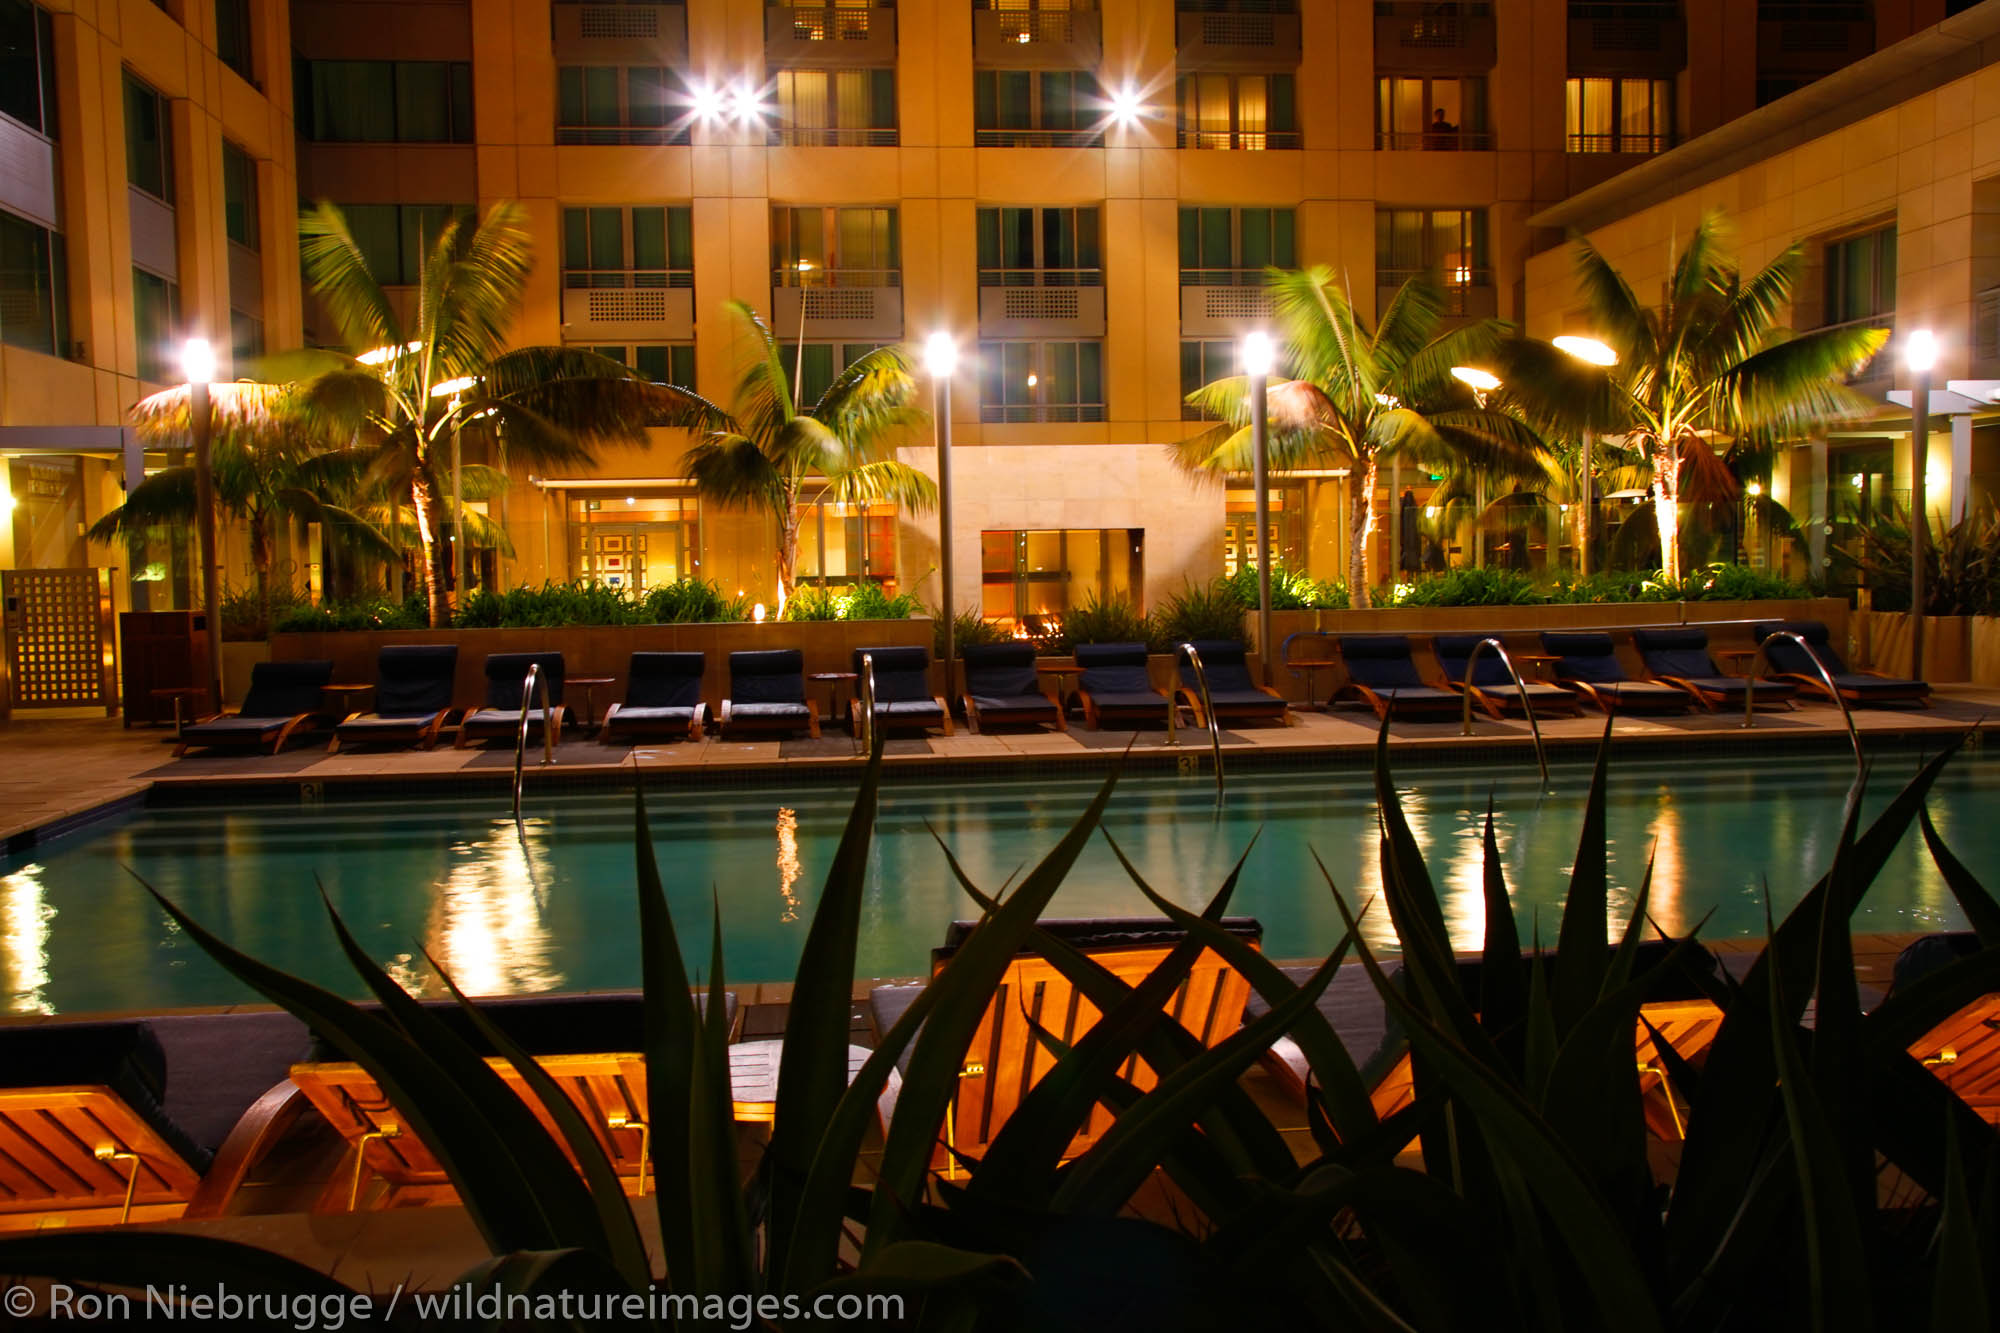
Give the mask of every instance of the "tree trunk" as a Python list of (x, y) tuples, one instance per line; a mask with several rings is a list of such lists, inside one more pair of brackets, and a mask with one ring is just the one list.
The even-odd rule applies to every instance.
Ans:
[(259, 607), (260, 623), (266, 639), (270, 633), (271, 607), (270, 572), (272, 556), (268, 514), (260, 509), (252, 509), (248, 525), (249, 550)]
[(1358, 610), (1371, 607), (1372, 569), (1372, 544), (1370, 539), (1376, 523), (1376, 498), (1377, 461), (1372, 451), (1350, 474), (1350, 559), (1349, 563), (1350, 605)]
[(1662, 568), (1667, 578), (1677, 580), (1680, 576), (1680, 556), (1678, 540), (1678, 458), (1672, 447), (1656, 448), (1653, 455), (1654, 495), (1655, 518), (1661, 545)]
[(778, 549), (776, 555), (776, 569), (778, 584), (778, 617), (782, 619), (785, 608), (795, 592), (798, 534), (797, 511), (794, 507), (780, 517)]
[(433, 515), (434, 497), (426, 479), (419, 473), (412, 478), (411, 493), (421, 552), (426, 594), (427, 616), (431, 628), (448, 627), (449, 614), (440, 564), (442, 553), (437, 541)]

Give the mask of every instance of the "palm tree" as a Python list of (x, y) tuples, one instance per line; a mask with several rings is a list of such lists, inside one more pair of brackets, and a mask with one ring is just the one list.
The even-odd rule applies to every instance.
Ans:
[[(298, 389), (309, 419), (319, 428), (347, 439), (368, 461), (368, 477), (409, 501), (421, 549), (430, 622), (445, 624), (451, 458), (456, 435), (488, 444), (503, 438), (510, 457), (532, 467), (591, 466), (599, 444), (647, 444), (645, 429), (680, 399), (607, 358), (583, 350), (552, 346), (507, 347), (507, 338), (532, 262), (532, 241), (522, 208), (504, 201), (491, 207), (475, 228), (454, 218), (427, 244), (407, 326), (384, 290), (336, 206), (322, 203), (301, 219), (301, 255), (309, 287), (334, 324), (351, 355), (326, 354)], [(481, 475), (481, 490), (493, 494), (498, 477)], [(469, 543), (474, 516), (464, 514)]]
[(700, 496), (724, 504), (767, 508), (776, 520), (779, 614), (794, 592), (803, 493), (816, 481), (816, 502), (865, 503), (891, 501), (921, 513), (936, 502), (935, 484), (923, 472), (883, 455), (896, 430), (925, 423), (929, 415), (914, 404), (916, 386), (900, 348), (878, 348), (848, 365), (810, 407), (802, 405), (774, 335), (749, 304), (733, 299), (725, 307), (752, 345), (736, 388), (733, 413), (685, 389), (673, 422), (697, 433), (683, 468)]
[(1879, 405), (1846, 384), (1888, 341), (1888, 330), (1845, 327), (1795, 334), (1778, 323), (1792, 299), (1804, 254), (1796, 243), (1746, 282), (1726, 252), (1727, 226), (1720, 212), (1705, 213), (1673, 263), (1660, 306), (1645, 307), (1613, 265), (1584, 237), (1576, 241), (1579, 285), (1595, 335), (1618, 353), (1617, 365), (1603, 369), (1567, 356), (1546, 343), (1519, 339), (1502, 351), (1505, 402), (1545, 429), (1610, 432), (1649, 462), (1664, 571), (1676, 579), (1681, 574), (1680, 521), (1682, 505), (1732, 502), (1739, 493), (1736, 464), (1830, 423), (1864, 416)]
[[(1481, 404), (1449, 374), (1455, 365), (1479, 365), (1506, 338), (1508, 326), (1488, 319), (1440, 332), (1445, 312), (1444, 292), (1434, 273), (1411, 278), (1396, 293), (1371, 331), (1330, 269), (1322, 266), (1299, 271), (1269, 271), (1276, 318), (1293, 379), (1273, 378), (1267, 388), (1270, 466), (1275, 469), (1345, 466), (1349, 469), (1351, 594), (1355, 607), (1368, 607), (1374, 575), (1370, 536), (1379, 522), (1377, 483), (1380, 464), (1392, 458), (1445, 470), (1480, 470), (1493, 479), (1540, 485), (1547, 473), (1546, 454), (1537, 436), (1520, 420)], [(1248, 472), (1252, 461), (1247, 378), (1235, 375), (1190, 393), (1188, 401), (1218, 419), (1218, 425), (1169, 447), (1180, 468), (1197, 475)]]

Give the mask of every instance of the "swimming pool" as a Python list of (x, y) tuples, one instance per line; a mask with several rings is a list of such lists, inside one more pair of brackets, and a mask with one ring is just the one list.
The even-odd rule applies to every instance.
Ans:
[[(529, 796), (526, 842), (518, 838), (498, 789), (477, 795), (140, 810), (0, 863), (0, 1007), (13, 1012), (77, 1013), (256, 1000), (172, 926), (127, 872), (129, 866), (241, 949), (349, 995), (362, 989), (340, 957), (313, 884), (316, 874), (365, 947), (407, 983), (436, 993), (419, 941), (473, 994), (623, 987), (638, 982), (630, 791), (611, 789)], [(1763, 935), (1762, 882), (1781, 914), (1826, 867), (1849, 774), (1840, 752), (1772, 758), (1742, 747), (1707, 757), (1613, 754), (1608, 813), (1614, 920), (1622, 922), (1650, 854), (1657, 853), (1652, 912), (1667, 930), (1685, 929), (1713, 907), (1706, 937)], [(1324, 955), (1342, 928), (1306, 848), (1316, 847), (1346, 893), (1363, 900), (1378, 890), (1373, 792), (1365, 766), (1338, 769), (1234, 774), (1219, 816), (1210, 779), (1147, 774), (1121, 781), (1104, 823), (1156, 888), (1193, 907), (1207, 899), (1258, 826), (1264, 826), (1231, 910), (1260, 918), (1272, 957)], [(788, 980), (854, 790), (845, 782), (791, 788), (653, 789), (650, 826), (691, 965), (707, 966), (710, 890), (720, 897), (730, 981)], [(1041, 856), (1087, 803), (1098, 777), (975, 777), (886, 783), (862, 924), (859, 976), (920, 974), (950, 920), (974, 915), (925, 825), (948, 841), (976, 882), (991, 890)], [(1459, 947), (1476, 947), (1483, 929), (1479, 833), (1489, 792), (1522, 938), (1553, 939), (1581, 820), (1588, 765), (1557, 764), (1548, 791), (1520, 764), (1404, 768), (1397, 776)], [(1939, 830), (1961, 858), (1991, 884), (2000, 865), (2000, 759), (1972, 751), (1949, 765), (1930, 802)], [(1854, 920), (1857, 932), (1956, 928), (1964, 924), (1917, 837), (1908, 838)], [(1050, 909), (1064, 917), (1147, 913), (1147, 906), (1100, 839), (1087, 852)], [(1914, 750), (1880, 756), (1869, 809), (1879, 809), (1920, 761)], [(1366, 919), (1371, 942), (1394, 947), (1381, 906)]]

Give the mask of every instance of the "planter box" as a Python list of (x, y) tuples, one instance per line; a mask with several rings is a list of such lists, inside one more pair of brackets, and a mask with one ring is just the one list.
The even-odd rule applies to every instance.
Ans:
[[(802, 649), (806, 673), (849, 670), (852, 649), (882, 645), (932, 645), (933, 625), (928, 617), (910, 620), (678, 624), (672, 625), (486, 629), (347, 631), (273, 635), (269, 654), (276, 660), (331, 658), (336, 682), (373, 682), (378, 651), (388, 644), (459, 644), (453, 706), (468, 707), (483, 704), (485, 692), (484, 659), (490, 653), (557, 651), (564, 653), (566, 677), (612, 677), (613, 683), (596, 691), (595, 708), (600, 717), (609, 703), (623, 700), (629, 656), (635, 651), (702, 651), (708, 655), (702, 690), (714, 714), (728, 688), (727, 656), (731, 651), (794, 648)], [(808, 681), (808, 697), (819, 699), (824, 714), (828, 691)], [(571, 708), (580, 707), (581, 697), (569, 700)]]
[(221, 645), (220, 681), (224, 705), (231, 706), (239, 705), (247, 692), (252, 667), (257, 663), (272, 660), (273, 652), (271, 643), (263, 641), (224, 641)]
[[(1913, 617), (1908, 613), (1857, 611), (1853, 613), (1853, 664), (1894, 676), (1911, 675), (1911, 632)], [(1932, 683), (1961, 683), (1973, 680), (1972, 633), (1973, 617), (1925, 617), (1923, 678)]]
[(1969, 629), (1971, 681), (1980, 685), (2000, 687), (2000, 617), (1972, 617)]

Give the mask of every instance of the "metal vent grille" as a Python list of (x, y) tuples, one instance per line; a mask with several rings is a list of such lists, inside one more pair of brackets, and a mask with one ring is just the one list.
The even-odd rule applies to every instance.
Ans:
[(802, 292), (805, 318), (817, 320), (838, 320), (871, 321), (876, 318), (876, 292), (871, 288), (809, 288)]
[(668, 292), (664, 289), (649, 289), (625, 290), (615, 289), (590, 291), (587, 300), (587, 318), (592, 323), (662, 322), (668, 317)]
[(1273, 305), (1268, 288), (1243, 286), (1239, 287), (1211, 287), (1204, 290), (1203, 313), (1206, 318), (1235, 320), (1269, 318), (1273, 312)]
[(649, 5), (585, 5), (578, 16), (578, 30), (581, 37), (587, 39), (656, 39), (660, 36), (659, 27), (660, 8)]
[(1005, 288), (1002, 311), (1007, 319), (1032, 320), (1077, 320), (1080, 315), (1080, 303), (1078, 291), (1073, 288)]
[(1591, 43), (1594, 49), (1604, 51), (1655, 52), (1662, 50), (1662, 25), (1656, 22), (1600, 20), (1591, 24)]
[(1255, 14), (1222, 14), (1202, 15), (1202, 41), (1207, 46), (1272, 47), (1276, 45), (1276, 26), (1271, 16)]

